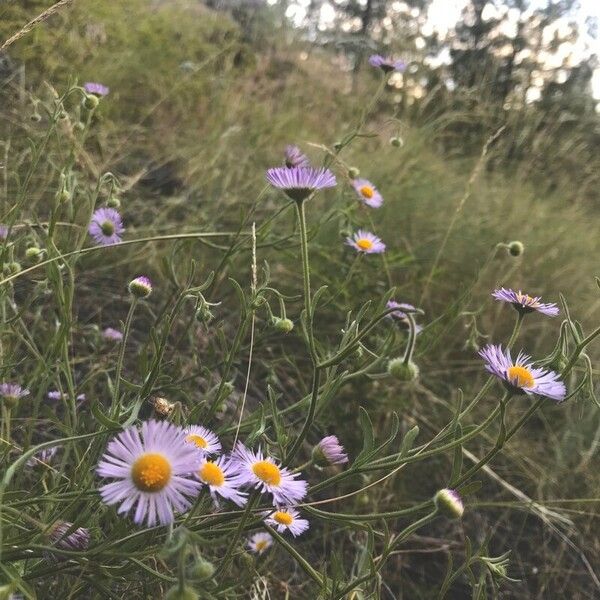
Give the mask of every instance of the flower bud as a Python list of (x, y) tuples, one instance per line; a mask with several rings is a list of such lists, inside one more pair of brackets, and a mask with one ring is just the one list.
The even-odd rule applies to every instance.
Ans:
[(523, 254), (524, 250), (524, 246), (522, 242), (518, 241), (513, 241), (508, 244), (508, 251), (511, 256), (516, 257), (520, 256)]
[(280, 332), (287, 334), (293, 330), (294, 326), (293, 322), (289, 319), (285, 318), (274, 317), (272, 322), (275, 329)]
[(38, 262), (42, 259), (43, 255), (43, 250), (36, 246), (32, 246), (27, 248), (25, 253), (26, 259), (30, 262)]
[(337, 143), (336, 141), (333, 145), (334, 150), (339, 151), (343, 148), (343, 143), (339, 141)]
[(402, 358), (396, 358), (389, 361), (388, 366), (388, 373), (400, 381), (408, 382), (416, 380), (419, 376), (419, 367), (411, 361), (406, 364)]
[(58, 203), (63, 204), (67, 202), (68, 202), (71, 197), (71, 195), (69, 191), (64, 187), (56, 194), (56, 199)]
[(390, 144), (394, 147), (401, 147), (403, 144), (403, 140), (399, 137), (394, 137), (390, 138)]
[(348, 457), (338, 439), (335, 435), (331, 435), (322, 439), (312, 450), (312, 458), (315, 464), (322, 467), (339, 464), (344, 464), (348, 462)]
[(92, 94), (87, 94), (84, 98), (83, 103), (85, 108), (89, 110), (93, 110), (98, 107), (99, 101), (98, 97)]
[(134, 297), (139, 298), (147, 298), (151, 294), (152, 290), (152, 284), (149, 278), (145, 276), (139, 276), (130, 281), (128, 287), (129, 291)]
[(360, 173), (359, 169), (355, 167), (350, 167), (348, 170), (348, 175), (350, 179), (356, 179), (358, 176), (359, 178)]
[(18, 273), (22, 270), (20, 263), (16, 262), (17, 261), (13, 261), (8, 263), (4, 264), (3, 268), (3, 272), (7, 275), (14, 275)]
[(85, 128), (85, 124), (80, 121), (77, 121), (73, 126), (74, 131), (79, 132), (83, 132)]
[(192, 566), (190, 570), (190, 576), (195, 579), (203, 580), (211, 578), (215, 572), (215, 568), (213, 564), (202, 557), (200, 557)]
[(35, 123), (36, 123), (40, 122), (42, 118), (40, 114), (36, 111), (30, 115), (30, 120)]
[(460, 519), (464, 512), (464, 506), (461, 498), (457, 491), (446, 488), (438, 491), (433, 498), (435, 506), (440, 513), (451, 519)]
[(106, 206), (110, 208), (116, 209), (120, 209), (121, 207), (121, 202), (119, 198), (117, 197), (111, 196), (106, 202)]
[(169, 590), (168, 590), (165, 596), (165, 600), (198, 600), (199, 596), (196, 591), (192, 588), (186, 585), (181, 587), (177, 584)]

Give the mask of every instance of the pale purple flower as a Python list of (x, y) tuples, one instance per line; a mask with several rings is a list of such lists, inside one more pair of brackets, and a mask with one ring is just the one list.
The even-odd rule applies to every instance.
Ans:
[(203, 459), (196, 473), (199, 480), (204, 484), (208, 486), (214, 501), (217, 502), (217, 496), (230, 500), (239, 506), (243, 506), (246, 502), (247, 493), (240, 491), (240, 487), (244, 485), (246, 481), (245, 477), (241, 475), (239, 468), (239, 464), (228, 456), (221, 456), (213, 461)]
[(293, 145), (288, 145), (285, 150), (285, 165), (287, 168), (302, 167), (310, 167), (310, 163), (308, 158), (297, 146)]
[(520, 291), (509, 289), (501, 288), (494, 291), (491, 295), (497, 300), (509, 303), (519, 312), (526, 313), (537, 311), (548, 316), (557, 316), (559, 313), (559, 309), (555, 303), (541, 303), (541, 297), (533, 297)]
[[(409, 319), (405, 310), (412, 312), (416, 310), (413, 305), (406, 303), (399, 303), (394, 300), (389, 300), (386, 305), (388, 309), (397, 308), (394, 312), (388, 314), (388, 317), (395, 319), (400, 326), (405, 329), (410, 329)], [(422, 331), (423, 327), (415, 323), (415, 331), (417, 334)]]
[(248, 541), (248, 548), (253, 552), (260, 555), (262, 554), (271, 547), (273, 543), (273, 539), (271, 535), (267, 533), (263, 532), (258, 532), (250, 537)]
[(109, 87), (106, 86), (100, 83), (94, 82), (88, 82), (83, 85), (84, 89), (87, 93), (102, 97), (108, 95), (110, 91)]
[(238, 442), (232, 455), (233, 459), (239, 463), (240, 471), (244, 478), (244, 483), (258, 489), (264, 493), (272, 493), (274, 505), (292, 505), (303, 499), (307, 492), (307, 482), (298, 479), (300, 473), (293, 473), (286, 468), (280, 466), (273, 458), (263, 455), (261, 448), (255, 452)]
[(200, 461), (199, 454), (194, 445), (185, 443), (186, 434), (184, 430), (166, 421), (149, 420), (142, 423), (141, 430), (136, 427), (129, 427), (110, 441), (104, 454), (97, 467), (97, 472), (100, 476), (117, 480), (100, 487), (100, 493), (104, 502), (109, 505), (119, 504), (118, 513), (123, 514), (135, 508), (134, 522), (141, 525), (145, 520), (148, 526), (171, 523), (174, 519), (174, 511), (185, 512), (191, 504), (189, 497), (197, 495), (201, 485), (192, 475), (197, 472)]
[(323, 466), (348, 463), (348, 457), (338, 439), (334, 434), (323, 438), (313, 449), (313, 458), (318, 465)]
[(306, 531), (309, 527), (309, 521), (299, 517), (299, 512), (293, 508), (280, 508), (272, 513), (266, 513), (265, 523), (275, 528), (281, 533), (284, 533), (287, 529), (295, 537), (296, 537)]
[[(47, 393), (47, 398), (54, 401), (66, 399), (68, 398), (68, 394), (63, 393), (57, 390), (52, 390)], [(75, 398), (79, 401), (85, 401), (86, 399), (85, 394), (80, 394)]]
[(120, 331), (110, 327), (106, 327), (102, 332), (102, 336), (105, 340), (114, 341), (122, 341), (123, 337), (123, 333)]
[(9, 229), (6, 225), (0, 224), (0, 240), (6, 240), (8, 236), (9, 230)]
[(151, 280), (145, 276), (139, 276), (130, 281), (128, 288), (131, 294), (138, 298), (146, 298), (151, 294), (153, 289)]
[(51, 447), (47, 447), (42, 449), (36, 453), (28, 459), (27, 458), (26, 465), (29, 467), (35, 467), (43, 464), (46, 465), (50, 465), (55, 457), (58, 451), (58, 446), (53, 446)]
[(186, 438), (186, 443), (192, 444), (204, 455), (208, 455), (218, 453), (221, 451), (221, 444), (216, 434), (205, 427), (198, 425), (192, 425), (185, 428)]
[(123, 226), (121, 215), (114, 208), (99, 208), (93, 214), (90, 224), (88, 228), (88, 232), (99, 245), (112, 245), (121, 242), (121, 236), (125, 230)]
[(294, 201), (299, 202), (304, 200), (317, 190), (336, 186), (336, 178), (330, 170), (324, 168), (300, 167), (276, 167), (268, 170), (266, 176), (267, 181), (276, 188), (280, 189)]
[(0, 397), (3, 399), (7, 406), (12, 407), (16, 406), (20, 398), (24, 397), (29, 395), (29, 390), (23, 388), (19, 385), (14, 383), (0, 383)]
[(403, 72), (406, 68), (407, 64), (403, 61), (389, 57), (384, 57), (380, 55), (372, 55), (369, 59), (369, 64), (374, 67), (379, 68), (386, 73), (394, 71)]
[(491, 373), (502, 380), (511, 392), (543, 396), (559, 402), (565, 399), (566, 391), (564, 383), (559, 379), (559, 375), (555, 372), (533, 366), (530, 356), (520, 353), (514, 362), (511, 357), (510, 350), (503, 350), (501, 346), (489, 344), (478, 353), (486, 363), (486, 369)]
[[(46, 534), (51, 544), (57, 548), (72, 552), (83, 551), (88, 548), (90, 540), (90, 533), (88, 529), (83, 527), (73, 528), (75, 524), (64, 521), (57, 521)], [(43, 554), (45, 559), (52, 563), (65, 560), (70, 557), (44, 550)]]
[(381, 194), (373, 184), (369, 180), (359, 178), (352, 180), (352, 184), (361, 201), (366, 205), (373, 208), (378, 208), (382, 206), (383, 202), (383, 198)]
[(353, 236), (346, 239), (346, 243), (358, 251), (366, 254), (381, 253), (385, 252), (386, 246), (379, 237), (365, 230), (358, 230)]

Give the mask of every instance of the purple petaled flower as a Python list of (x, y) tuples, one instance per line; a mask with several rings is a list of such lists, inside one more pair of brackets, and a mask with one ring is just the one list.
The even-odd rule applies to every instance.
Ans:
[(508, 389), (513, 393), (523, 393), (529, 395), (537, 395), (547, 397), (558, 402), (564, 400), (566, 393), (565, 385), (559, 378), (558, 373), (541, 368), (534, 367), (531, 363), (531, 358), (527, 355), (520, 353), (514, 362), (511, 357), (510, 350), (503, 350), (501, 346), (489, 344), (478, 353), (485, 361), (487, 370), (503, 381)]
[(100, 83), (94, 82), (88, 82), (83, 85), (85, 91), (90, 94), (94, 94), (94, 95), (103, 97), (109, 94), (110, 90), (108, 87)]
[(48, 465), (52, 463), (58, 451), (58, 446), (54, 446), (50, 447), (44, 448), (36, 453), (25, 462), (28, 467), (35, 467), (41, 465)]
[(380, 55), (372, 55), (369, 59), (369, 64), (374, 67), (379, 68), (386, 73), (394, 71), (402, 72), (405, 70), (407, 65), (404, 61), (391, 58), (392, 57), (384, 57)]
[(286, 167), (280, 167), (272, 168), (267, 171), (266, 178), (269, 183), (275, 187), (282, 190), (288, 197), (297, 202), (303, 201), (316, 191), (322, 189), (336, 186), (336, 178), (330, 170), (322, 168), (316, 169), (317, 168), (299, 166), (290, 168)]
[(145, 298), (149, 296), (152, 292), (152, 282), (148, 277), (144, 276), (139, 276), (130, 281), (128, 285), (129, 290), (132, 295), (138, 298)]
[(12, 383), (0, 383), (0, 396), (7, 407), (12, 408), (16, 407), (20, 398), (24, 397), (29, 395), (29, 390), (22, 388), (20, 385)]
[(171, 523), (174, 519), (174, 511), (185, 512), (191, 504), (189, 497), (197, 495), (201, 485), (192, 475), (198, 468), (201, 459), (194, 445), (185, 443), (186, 434), (184, 430), (166, 421), (151, 421), (142, 422), (141, 431), (136, 427), (129, 427), (110, 441), (104, 454), (97, 467), (97, 473), (102, 477), (117, 479), (101, 487), (99, 491), (104, 502), (109, 505), (119, 504), (118, 514), (127, 513), (135, 507), (134, 522), (141, 525), (145, 520), (148, 526)]
[[(57, 521), (49, 530), (46, 534), (51, 544), (57, 548), (72, 552), (83, 551), (88, 548), (90, 540), (90, 533), (88, 529), (81, 527), (75, 528), (73, 523), (62, 521)], [(68, 560), (68, 556), (64, 556), (58, 553), (44, 551), (43, 554), (46, 560), (54, 564), (59, 561)]]
[(307, 482), (302, 480), (297, 480), (299, 473), (293, 473), (286, 468), (279, 466), (273, 458), (264, 455), (260, 449), (255, 452), (238, 442), (232, 455), (233, 459), (238, 462), (241, 474), (244, 478), (244, 483), (258, 489), (263, 492), (272, 494), (274, 505), (292, 505), (303, 499), (307, 492)]
[(374, 185), (369, 181), (365, 179), (353, 179), (352, 184), (361, 201), (368, 206), (374, 208), (378, 208), (382, 206), (383, 202), (383, 197)]
[(288, 145), (285, 150), (284, 157), (285, 155), (285, 165), (287, 168), (302, 167), (310, 167), (310, 163), (308, 158), (297, 146), (293, 145)]
[(320, 466), (326, 466), (330, 465), (343, 464), (348, 462), (348, 457), (338, 439), (334, 434), (323, 438), (313, 449), (312, 456), (316, 464)]
[(6, 225), (0, 224), (0, 240), (6, 240), (8, 236), (9, 230), (9, 229)]
[(358, 230), (353, 236), (346, 239), (346, 243), (359, 252), (368, 254), (377, 253), (384, 253), (386, 246), (379, 237), (365, 230)]
[(93, 214), (90, 224), (88, 228), (88, 232), (99, 245), (112, 245), (121, 242), (121, 236), (125, 230), (123, 226), (121, 215), (114, 208), (99, 208)]
[(239, 506), (243, 506), (246, 502), (247, 492), (241, 492), (239, 488), (245, 484), (246, 479), (240, 472), (239, 464), (226, 456), (221, 456), (213, 461), (203, 459), (196, 473), (197, 477), (203, 484), (208, 485), (213, 500), (217, 503), (217, 496), (230, 500)]
[(497, 300), (510, 303), (518, 311), (524, 313), (528, 313), (536, 311), (549, 316), (557, 316), (559, 313), (559, 309), (555, 303), (541, 303), (541, 297), (533, 297), (516, 290), (501, 288), (494, 291), (491, 295)]
[(204, 455), (208, 455), (218, 453), (221, 451), (221, 444), (216, 434), (205, 427), (197, 425), (192, 425), (185, 428), (186, 436), (186, 442), (193, 445)]
[[(47, 398), (54, 401), (59, 400), (68, 399), (68, 394), (63, 393), (57, 390), (52, 390), (47, 393)], [(86, 398), (85, 394), (80, 394), (75, 397), (79, 401), (85, 401)]]
[(299, 518), (299, 512), (293, 508), (280, 508), (273, 513), (265, 513), (265, 523), (275, 528), (281, 533), (289, 530), (292, 535), (296, 537), (306, 531), (309, 527), (309, 522), (307, 519)]
[(273, 543), (273, 539), (271, 535), (267, 533), (263, 532), (258, 532), (250, 537), (248, 541), (248, 548), (253, 552), (260, 555), (262, 554), (271, 547)]
[[(412, 305), (407, 303), (399, 303), (393, 300), (389, 300), (386, 305), (388, 309), (397, 308), (394, 312), (388, 314), (389, 318), (395, 319), (400, 326), (405, 329), (410, 329), (410, 322), (406, 312), (403, 311), (406, 310), (413, 312), (417, 309)], [(422, 331), (423, 327), (415, 323), (415, 331), (417, 334)]]
[(123, 333), (120, 331), (110, 327), (104, 329), (102, 333), (102, 337), (106, 340), (113, 341), (121, 341), (123, 338)]

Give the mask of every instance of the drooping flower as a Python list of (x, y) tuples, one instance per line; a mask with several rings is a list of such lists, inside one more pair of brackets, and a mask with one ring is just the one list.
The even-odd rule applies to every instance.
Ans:
[(390, 57), (384, 57), (380, 55), (372, 55), (369, 59), (369, 64), (374, 67), (379, 68), (386, 73), (394, 71), (403, 72), (406, 68), (406, 64), (404, 61)]
[(287, 168), (302, 167), (310, 167), (310, 163), (308, 158), (297, 146), (293, 145), (288, 145), (285, 150), (285, 165)]
[(131, 294), (137, 298), (146, 298), (151, 294), (153, 289), (151, 280), (145, 276), (138, 276), (129, 282), (128, 289)]
[[(90, 540), (90, 533), (88, 529), (83, 527), (73, 528), (74, 524), (66, 521), (58, 521), (51, 526), (46, 534), (50, 543), (57, 548), (60, 549), (73, 552), (87, 550)], [(44, 558), (51, 563), (55, 563), (59, 561), (68, 560), (68, 557), (60, 554), (47, 551), (43, 551)]]
[(316, 191), (322, 189), (336, 186), (336, 178), (330, 170), (323, 168), (316, 168), (300, 166), (291, 168), (285, 167), (280, 167), (272, 168), (267, 171), (266, 178), (269, 183), (275, 187), (282, 190), (288, 197), (297, 202), (303, 201)]
[(85, 91), (89, 94), (94, 94), (94, 95), (103, 97), (109, 94), (110, 88), (100, 83), (94, 82), (86, 82), (83, 87)]
[(118, 514), (127, 513), (135, 507), (134, 522), (139, 525), (145, 521), (149, 527), (157, 523), (168, 524), (174, 520), (174, 511), (185, 512), (190, 506), (189, 497), (197, 495), (201, 485), (192, 475), (197, 471), (200, 459), (195, 445), (185, 443), (186, 434), (184, 430), (166, 421), (149, 420), (141, 424), (141, 431), (136, 427), (129, 427), (110, 441), (104, 454), (97, 467), (97, 472), (101, 477), (117, 479), (100, 487), (100, 493), (104, 502), (109, 505), (119, 504)]
[(12, 408), (16, 407), (20, 399), (21, 398), (29, 395), (29, 390), (23, 388), (19, 385), (14, 383), (0, 383), (0, 397), (8, 408)]
[(53, 446), (44, 448), (29, 458), (26, 462), (26, 466), (31, 468), (43, 465), (50, 465), (53, 461), (56, 455), (58, 450), (58, 446)]
[(102, 331), (102, 336), (105, 340), (114, 341), (122, 341), (123, 337), (123, 333), (122, 332), (111, 327), (107, 327)]
[(352, 184), (361, 201), (368, 206), (374, 208), (378, 208), (382, 206), (383, 202), (383, 198), (381, 194), (373, 184), (369, 180), (359, 178), (352, 181)]
[(486, 370), (502, 380), (511, 392), (543, 396), (560, 402), (565, 398), (566, 390), (564, 383), (559, 379), (559, 375), (555, 372), (533, 366), (530, 356), (520, 353), (513, 362), (509, 349), (503, 350), (501, 346), (489, 344), (478, 353), (486, 361)]
[(367, 254), (378, 253), (384, 253), (386, 246), (379, 237), (365, 230), (359, 230), (351, 237), (346, 238), (346, 244), (352, 247), (359, 252)]
[(216, 434), (205, 427), (198, 425), (191, 425), (186, 428), (186, 443), (193, 445), (204, 454), (207, 455), (219, 453), (221, 449), (221, 444)]
[(437, 509), (443, 514), (449, 518), (460, 519), (464, 512), (464, 505), (459, 493), (455, 490), (446, 488), (438, 491), (434, 497), (434, 503)]
[(96, 210), (93, 214), (88, 230), (88, 232), (95, 241), (100, 245), (112, 245), (121, 242), (121, 236), (125, 230), (123, 226), (121, 215), (115, 209), (102, 207)]
[(497, 300), (509, 303), (518, 311), (522, 313), (528, 313), (536, 311), (549, 316), (555, 316), (559, 314), (559, 307), (554, 303), (541, 303), (541, 297), (533, 297), (520, 291), (515, 291), (511, 289), (500, 288), (494, 291), (491, 295)]
[(265, 523), (275, 528), (281, 533), (285, 532), (287, 529), (295, 537), (301, 534), (309, 528), (309, 521), (299, 517), (299, 512), (293, 508), (281, 508), (272, 513), (266, 513)]
[(343, 464), (348, 462), (348, 457), (338, 439), (336, 435), (330, 435), (323, 438), (313, 449), (312, 453), (313, 459), (317, 465), (322, 466), (334, 465), (339, 464)]
[(272, 493), (274, 505), (293, 505), (305, 497), (307, 490), (307, 482), (298, 479), (300, 473), (293, 473), (286, 468), (279, 466), (273, 458), (264, 456), (261, 449), (255, 452), (245, 447), (242, 443), (238, 442), (232, 455), (233, 459), (239, 463), (241, 474), (243, 475), (245, 484), (255, 487), (264, 493)]
[(245, 484), (246, 478), (240, 474), (239, 465), (229, 457), (225, 456), (221, 456), (213, 461), (203, 459), (197, 471), (197, 475), (199, 479), (203, 484), (208, 485), (211, 495), (216, 502), (218, 496), (232, 501), (239, 506), (243, 506), (246, 502), (247, 493), (238, 489)]
[(248, 541), (248, 548), (253, 552), (260, 555), (262, 554), (271, 547), (273, 543), (273, 539), (271, 535), (267, 533), (263, 532), (258, 532), (250, 537)]
[[(405, 329), (409, 329), (410, 325), (409, 319), (407, 315), (406, 310), (411, 312), (416, 310), (413, 305), (406, 303), (399, 303), (394, 300), (389, 300), (385, 306), (389, 309), (396, 308), (397, 310), (388, 314), (389, 317), (397, 321), (398, 325)], [(423, 327), (415, 323), (415, 330), (417, 334), (422, 331)]]

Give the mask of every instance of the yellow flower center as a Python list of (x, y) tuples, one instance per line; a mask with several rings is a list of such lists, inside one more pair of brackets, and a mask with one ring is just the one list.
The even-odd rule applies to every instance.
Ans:
[(222, 469), (218, 465), (213, 462), (207, 462), (199, 469), (199, 474), (202, 480), (206, 483), (213, 486), (222, 486), (225, 481), (225, 477)]
[(270, 485), (279, 485), (281, 481), (281, 474), (279, 468), (274, 464), (268, 461), (263, 460), (255, 463), (252, 468), (255, 475), (264, 482)]
[(520, 366), (510, 366), (507, 371), (507, 377), (510, 383), (519, 387), (524, 388), (528, 388), (533, 387), (534, 383), (534, 378), (531, 372), (527, 368)]
[(149, 492), (157, 492), (163, 489), (168, 483), (171, 477), (171, 467), (170, 463), (164, 455), (157, 453), (146, 453), (139, 457), (134, 463), (131, 470), (132, 479), (135, 485), (139, 490)]
[(369, 199), (371, 199), (374, 195), (374, 191), (372, 187), (366, 185), (362, 187), (361, 186), (360, 191), (361, 195)]
[(256, 550), (259, 552), (262, 552), (268, 547), (269, 543), (267, 540), (260, 540), (255, 543)]
[(194, 443), (198, 448), (205, 449), (208, 445), (207, 441), (202, 437), (199, 435), (195, 434), (191, 434), (186, 437), (186, 441), (192, 443)]
[(359, 238), (356, 242), (357, 246), (362, 250), (368, 250), (372, 248), (373, 247), (373, 243), (371, 240), (364, 238), (360, 239)]
[(273, 518), (277, 523), (287, 526), (291, 525), (293, 521), (293, 517), (287, 512), (278, 511), (274, 513)]

